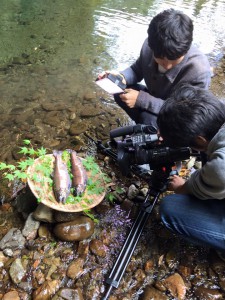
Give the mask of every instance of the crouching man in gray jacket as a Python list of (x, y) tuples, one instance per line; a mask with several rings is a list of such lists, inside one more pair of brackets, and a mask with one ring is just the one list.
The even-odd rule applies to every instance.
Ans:
[(167, 146), (174, 147), (188, 146), (197, 151), (204, 151), (207, 155), (207, 162), (203, 165), (201, 169), (196, 170), (186, 181), (182, 178), (176, 175), (172, 177), (167, 188), (176, 193), (165, 197), (161, 200), (160, 210), (161, 218), (166, 227), (190, 240), (210, 246), (225, 253), (225, 102), (220, 101), (209, 91), (186, 84), (180, 85), (168, 100), (164, 103), (159, 113), (157, 120), (160, 134)]
[[(187, 82), (194, 85), (208, 90), (211, 80), (211, 71), (209, 62), (207, 58), (197, 47), (192, 44), (193, 36), (193, 22), (187, 15), (177, 10), (171, 9), (167, 9), (155, 16), (151, 21), (148, 30), (148, 37), (144, 42), (138, 58), (132, 65), (119, 73), (123, 78), (123, 82), (128, 86), (124, 93), (114, 95), (115, 100), (120, 107), (137, 123), (151, 125), (157, 129), (157, 116), (161, 107), (167, 98), (169, 98), (173, 89), (181, 82)], [(100, 74), (98, 78), (100, 79), (113, 72), (107, 71)], [(145, 86), (139, 83), (144, 80)]]

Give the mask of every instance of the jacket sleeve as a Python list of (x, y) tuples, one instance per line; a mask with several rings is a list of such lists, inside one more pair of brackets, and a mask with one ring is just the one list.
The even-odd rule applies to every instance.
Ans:
[(217, 151), (212, 154), (211, 159), (200, 169), (195, 171), (187, 181), (186, 180), (185, 186), (187, 189), (188, 193), (193, 195), (200, 199), (204, 200), (209, 199), (225, 199), (225, 178), (224, 173), (225, 175), (224, 156), (225, 154), (221, 151)]
[(159, 98), (157, 98), (144, 91), (140, 91), (136, 102), (135, 107), (139, 108), (143, 110), (149, 111), (152, 113), (157, 115), (159, 113), (160, 109), (163, 104), (165, 100), (163, 100)]
[[(132, 85), (137, 83), (143, 80), (144, 76), (143, 75), (143, 66), (150, 63), (150, 62), (152, 58), (152, 52), (149, 52), (148, 46), (147, 45), (147, 41), (145, 41), (140, 52), (140, 55), (136, 61), (128, 68), (121, 72), (124, 76), (128, 85)], [(140, 91), (136, 102), (135, 107), (139, 108), (143, 110), (149, 111), (154, 114), (158, 114), (160, 109), (164, 102), (165, 101), (160, 98), (158, 98), (153, 96), (149, 93), (144, 91)], [(148, 57), (148, 61), (146, 60), (146, 56)]]

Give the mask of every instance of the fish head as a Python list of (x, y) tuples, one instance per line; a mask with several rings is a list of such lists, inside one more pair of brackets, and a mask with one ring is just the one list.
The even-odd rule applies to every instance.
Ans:
[(75, 197), (76, 196), (80, 196), (84, 193), (85, 187), (83, 184), (80, 184), (75, 188), (74, 192)]
[(68, 194), (67, 190), (63, 189), (59, 190), (56, 194), (56, 197), (59, 203), (61, 203), (65, 204), (66, 200), (68, 196)]

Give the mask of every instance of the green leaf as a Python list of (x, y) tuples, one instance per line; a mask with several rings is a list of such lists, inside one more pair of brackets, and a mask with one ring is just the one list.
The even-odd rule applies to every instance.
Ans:
[(46, 149), (42, 147), (39, 149), (37, 149), (37, 154), (38, 156), (42, 156), (46, 155)]
[(26, 145), (32, 144), (31, 143), (31, 141), (26, 139), (22, 141), (24, 142), (23, 143)]
[(28, 158), (26, 161), (27, 165), (30, 166), (34, 164), (35, 159), (33, 158)]
[(19, 179), (25, 179), (29, 176), (24, 172), (19, 171), (21, 170), (15, 170), (13, 174), (15, 178), (16, 177)]
[(83, 212), (96, 223), (99, 223), (99, 220), (95, 218), (93, 214), (92, 214), (90, 210), (86, 209), (84, 209)]
[(6, 174), (5, 177), (7, 179), (10, 181), (13, 181), (15, 177), (11, 174)]
[(29, 153), (29, 151), (27, 147), (20, 147), (21, 151), (20, 149), (19, 153), (24, 154), (25, 154), (25, 155)]
[(113, 181), (104, 173), (103, 174), (103, 179), (105, 183), (109, 183)]
[(122, 187), (117, 187), (115, 191), (116, 191), (116, 193), (120, 194), (124, 193), (124, 189), (120, 188)]
[(115, 199), (115, 197), (112, 193), (108, 193), (110, 194), (107, 194), (105, 198), (110, 202), (113, 203)]
[(31, 155), (35, 155), (36, 153), (36, 152), (33, 148), (29, 148), (31, 149), (28, 149), (28, 154)]
[(35, 173), (32, 174), (32, 179), (37, 182), (39, 182), (39, 175)]
[(0, 170), (6, 169), (8, 167), (7, 164), (2, 162), (1, 164), (0, 162)]
[(17, 168), (13, 165), (7, 165), (7, 168), (13, 171), (14, 170)]
[(21, 170), (25, 170), (28, 166), (26, 159), (25, 161), (22, 161), (18, 163), (19, 166)]
[(20, 179), (27, 179), (28, 176), (27, 173), (23, 172), (21, 172), (18, 177)]

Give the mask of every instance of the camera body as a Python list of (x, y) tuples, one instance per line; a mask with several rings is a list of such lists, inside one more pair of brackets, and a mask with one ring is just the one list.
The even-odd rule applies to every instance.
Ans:
[(167, 147), (160, 142), (157, 135), (153, 130), (152, 126), (148, 125), (136, 124), (138, 125), (121, 127), (110, 131), (110, 136), (112, 143), (117, 149), (117, 161), (123, 175), (127, 175), (130, 173), (130, 169), (132, 165), (138, 165), (149, 164), (151, 169), (152, 170), (166, 166), (170, 165), (174, 165), (175, 161), (181, 161), (189, 158), (191, 153), (191, 149), (187, 147), (173, 148)]

